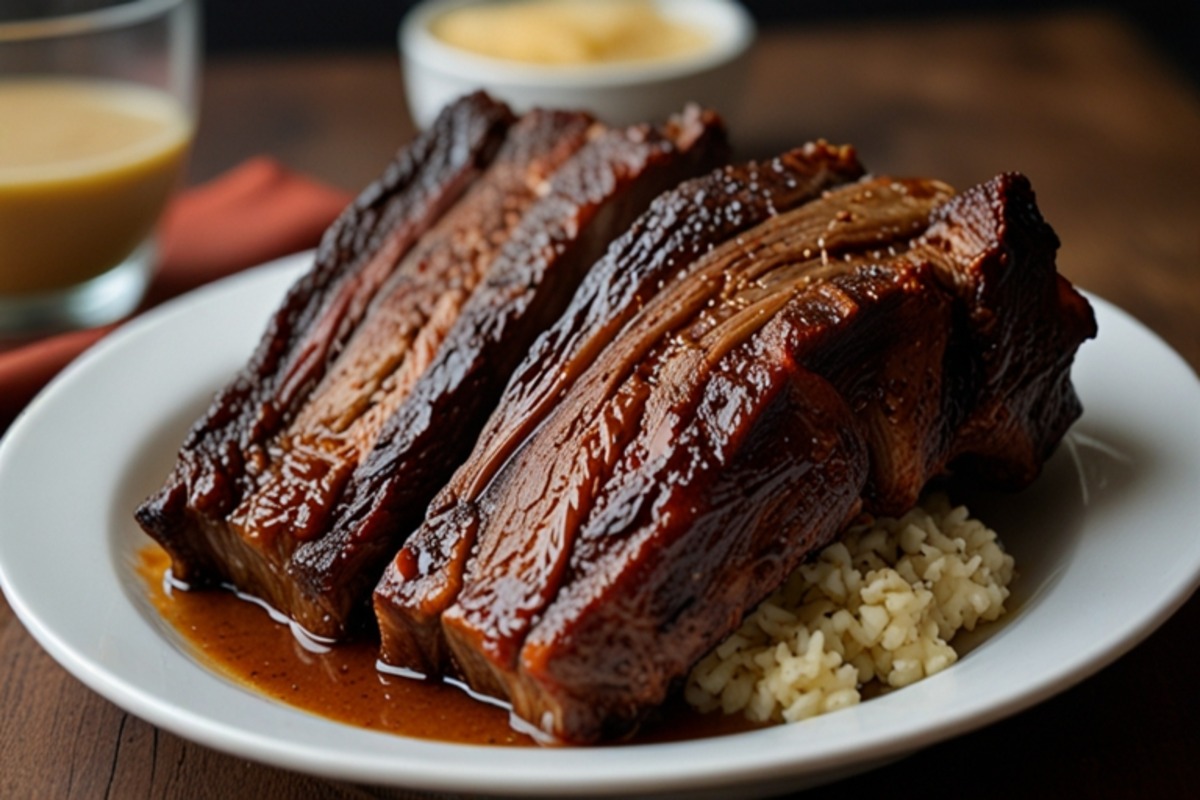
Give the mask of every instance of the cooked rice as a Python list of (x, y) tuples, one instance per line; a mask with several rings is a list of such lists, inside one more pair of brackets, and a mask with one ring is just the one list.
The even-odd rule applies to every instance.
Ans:
[(783, 587), (761, 604), (732, 635), (696, 665), (689, 677), (684, 695), (689, 703), (705, 713), (719, 708), (728, 714), (743, 711), (751, 721), (796, 721), (861, 702), (861, 687), (873, 681), (900, 688), (952, 665), (959, 656), (949, 643), (959, 630), (1001, 617), (1014, 573), (1013, 558), (1004, 552), (995, 532), (969, 516), (966, 507), (952, 507), (944, 494), (934, 494), (899, 519), (883, 518), (853, 528), (796, 571)]

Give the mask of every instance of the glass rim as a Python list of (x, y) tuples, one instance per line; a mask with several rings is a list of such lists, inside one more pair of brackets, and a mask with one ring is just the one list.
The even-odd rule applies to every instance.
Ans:
[(58, 15), (41, 19), (20, 19), (7, 22), (0, 21), (0, 43), (31, 41), (62, 36), (96, 33), (133, 26), (176, 8), (193, 2), (193, 0), (133, 0), (92, 10)]

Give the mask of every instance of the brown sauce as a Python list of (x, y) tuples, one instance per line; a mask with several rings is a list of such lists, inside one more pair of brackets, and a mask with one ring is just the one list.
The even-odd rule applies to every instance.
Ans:
[[(150, 600), (165, 621), (188, 642), (199, 661), (233, 681), (272, 699), (341, 723), (402, 736), (459, 743), (510, 746), (536, 746), (533, 739), (512, 729), (508, 710), (476, 699), (455, 685), (388, 675), (375, 669), (379, 642), (371, 640), (340, 643), (320, 653), (307, 649), (287, 625), (274, 620), (263, 607), (227, 591), (181, 591), (164, 580), (170, 564), (168, 555), (154, 544), (139, 550), (137, 566)], [(674, 700), (626, 743), (666, 742), (724, 735), (757, 728), (739, 715), (701, 714)]]

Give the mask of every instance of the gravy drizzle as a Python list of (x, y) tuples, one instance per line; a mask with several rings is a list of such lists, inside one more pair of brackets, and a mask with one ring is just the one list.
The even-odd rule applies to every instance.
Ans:
[[(150, 601), (166, 623), (184, 639), (199, 662), (235, 683), (280, 702), (347, 725), (414, 738), (465, 744), (509, 746), (537, 746), (533, 738), (515, 730), (504, 707), (478, 700), (454, 684), (408, 678), (376, 670), (378, 641), (373, 637), (326, 646), (297, 636), (280, 615), (256, 600), (223, 590), (185, 591), (169, 581), (170, 558), (155, 544), (138, 550), (136, 567)], [(701, 738), (729, 734), (757, 727), (739, 716), (703, 715), (674, 700), (626, 743), (641, 744)]]

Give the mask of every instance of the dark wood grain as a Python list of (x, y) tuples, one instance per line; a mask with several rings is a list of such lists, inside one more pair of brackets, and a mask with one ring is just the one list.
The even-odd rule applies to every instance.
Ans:
[(191, 179), (198, 182), (212, 177), (254, 154), (268, 154), (323, 181), (354, 191), (374, 180), (395, 151), (415, 134), (406, 110), (398, 57), (391, 53), (313, 55), (309, 56), (242, 57), (210, 61), (204, 72), (199, 129), (191, 161)]
[[(1059, 265), (1072, 280), (1128, 309), (1181, 353), (1195, 370), (1200, 364), (1200, 103), (1193, 89), (1116, 17), (1073, 12), (1064, 15), (764, 32), (753, 58), (753, 79), (743, 107), (730, 115), (742, 155), (765, 155), (814, 137), (853, 142), (875, 172), (937, 176), (963, 187), (1003, 170), (1019, 169), (1031, 176), (1044, 212), (1064, 240)], [(889, 766), (817, 791), (815, 797), (871, 796), (901, 786), (931, 797), (1187, 797), (1200, 785), (1200, 694), (1194, 684), (1200, 599), (1194, 598), (1146, 642), (1098, 675), (1028, 711)], [(150, 797), (363, 798), (381, 793), (273, 769), (194, 745), (129, 715), (94, 694), (55, 664), (23, 629), (6, 603), (0, 605), (0, 797)], [(203, 118), (192, 166), (192, 180), (204, 180), (259, 152), (350, 190), (366, 184), (412, 131), (394, 53), (216, 59), (206, 67)]]

